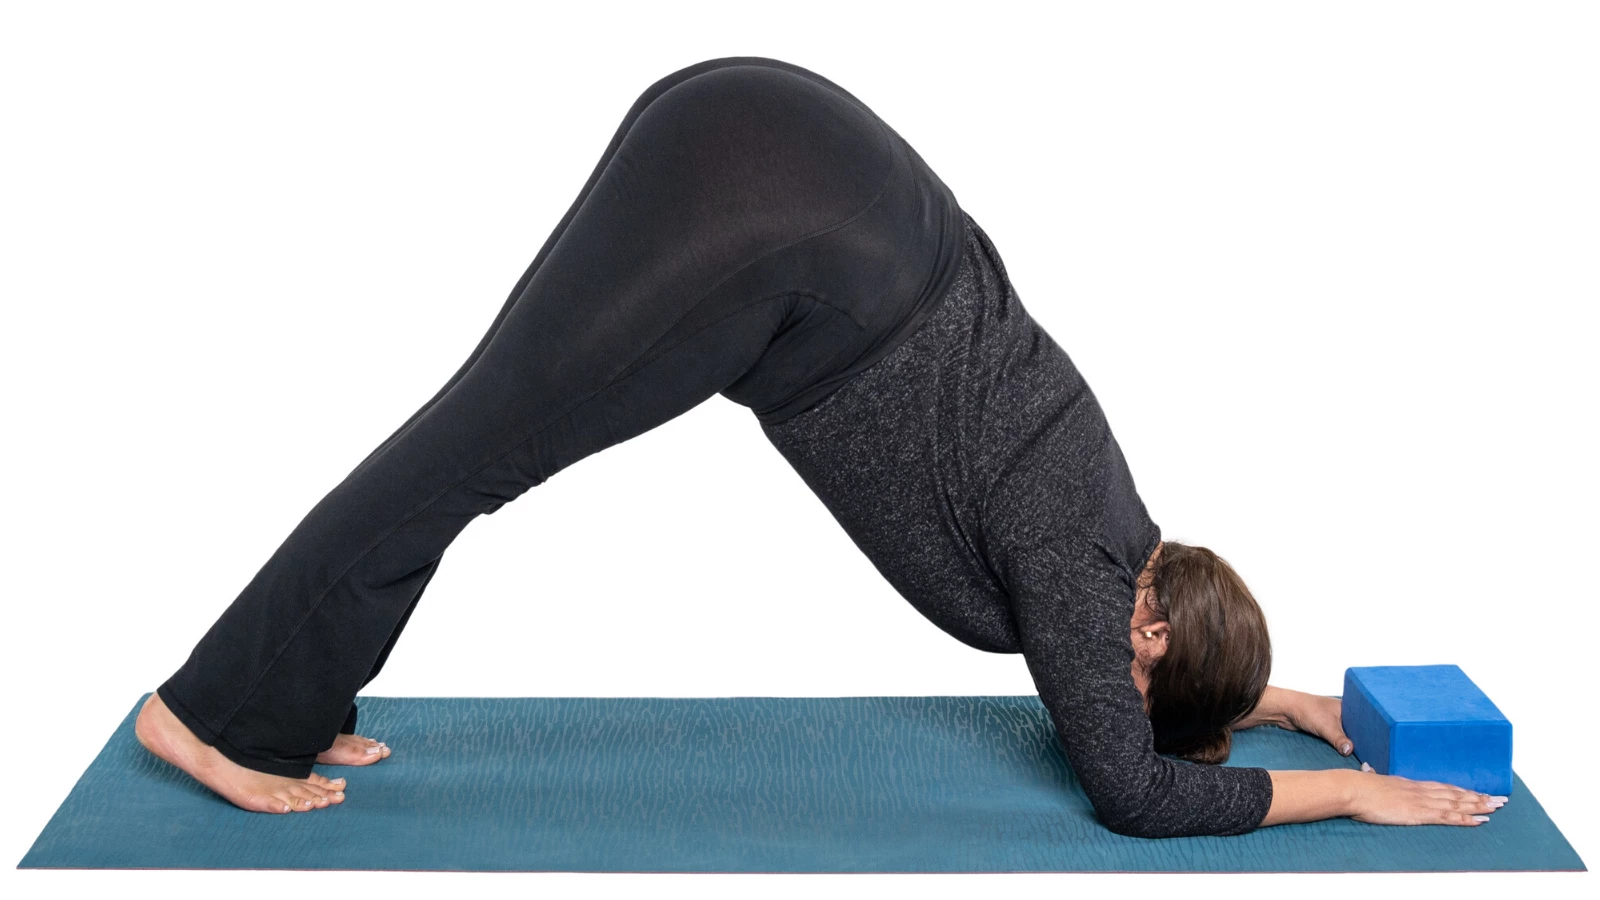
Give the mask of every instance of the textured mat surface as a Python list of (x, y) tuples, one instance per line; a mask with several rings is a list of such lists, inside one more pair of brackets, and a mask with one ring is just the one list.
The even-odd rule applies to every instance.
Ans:
[[(1064, 760), (1041, 702), (1032, 695), (973, 697), (735, 698), (361, 698), (361, 733), (385, 740), (395, 752), (371, 767), (318, 767), (322, 773), (349, 779), (346, 804), (278, 816), (240, 811), (142, 749), (131, 732), (141, 697), (36, 840), (21, 867), (801, 872), (1574, 870), (1584, 865), (1518, 777), (1506, 806), (1481, 827), (1367, 825), (1347, 819), (1267, 827), (1238, 837), (1125, 838), (1102, 827)], [(1360, 767), (1317, 739), (1270, 726), (1238, 732), (1230, 765), (1276, 768)]]

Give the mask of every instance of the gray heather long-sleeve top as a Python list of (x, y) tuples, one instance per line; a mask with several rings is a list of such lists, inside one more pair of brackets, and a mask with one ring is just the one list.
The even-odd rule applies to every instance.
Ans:
[(1151, 726), (1131, 674), (1135, 580), (1160, 540), (1096, 398), (1063, 349), (1025, 311), (993, 243), (964, 212), (964, 252), (954, 283), (922, 325), (889, 354), (801, 413), (761, 428), (892, 586), (935, 625), (978, 650), (1023, 655), (1065, 755), (1103, 824), (1119, 834), (1148, 837), (1243, 833), (1258, 826), (1272, 802), (1272, 784), (1265, 768), (1196, 764), (1155, 753)]

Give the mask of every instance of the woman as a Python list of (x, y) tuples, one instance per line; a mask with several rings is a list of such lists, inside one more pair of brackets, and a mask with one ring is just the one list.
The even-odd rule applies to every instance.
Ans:
[(654, 428), (719, 393), (752, 409), (768, 437), (895, 588), (939, 627), (977, 649), (1023, 654), (1067, 756), (1104, 825), (1126, 835), (1238, 834), (1266, 824), (1348, 815), (1370, 822), (1472, 824), (1497, 801), (1459, 788), (1344, 770), (1281, 772), (1174, 761), (1160, 751), (1207, 763), (1227, 758), (1230, 729), (1271, 722), (1312, 731), (1347, 752), (1337, 701), (1266, 686), (1271, 649), (1260, 609), (1231, 568), (1207, 550), (1160, 541), (1095, 398), (1064, 352), (1024, 311), (993, 243), (910, 146), (852, 95), (815, 73), (774, 59), (739, 57), (703, 61), (659, 79), (633, 104), (594, 171), (468, 360), (443, 388), (314, 507), (141, 711), (135, 730), (146, 747), (245, 809), (286, 813), (342, 802), (344, 782), (312, 773), (313, 762), (362, 765), (389, 755), (383, 743), (355, 735), (355, 694), (378, 673), (450, 542), (465, 527), (580, 459)]

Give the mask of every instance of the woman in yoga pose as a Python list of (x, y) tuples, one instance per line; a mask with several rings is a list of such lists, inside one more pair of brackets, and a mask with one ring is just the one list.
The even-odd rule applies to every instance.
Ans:
[(888, 581), (937, 626), (976, 649), (1023, 655), (1069, 762), (1105, 826), (1128, 835), (1238, 834), (1265, 825), (1347, 815), (1369, 822), (1473, 825), (1503, 801), (1451, 786), (1347, 770), (1285, 771), (1207, 765), (1227, 758), (1231, 730), (1269, 722), (1314, 733), (1347, 753), (1338, 700), (1269, 687), (1270, 645), (1261, 611), (1233, 569), (1207, 549), (1160, 541), (1095, 397), (1064, 352), (1025, 311), (992, 242), (910, 145), (851, 94), (819, 75), (779, 60), (739, 56), (692, 64), (655, 82), (633, 104), (591, 175), (467, 361), (440, 390), (314, 506), (139, 713), (136, 731), (143, 745), (241, 807), (270, 813), (309, 810), (344, 801), (344, 781), (312, 773), (314, 762), (360, 766), (389, 755), (383, 743), (355, 735), (357, 691), (377, 675), (449, 544), (474, 517), (492, 512), (576, 461), (656, 427), (719, 393), (751, 409), (768, 437)]

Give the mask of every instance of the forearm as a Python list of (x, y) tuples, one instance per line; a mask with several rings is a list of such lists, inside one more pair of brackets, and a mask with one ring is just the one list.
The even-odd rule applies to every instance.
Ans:
[(1292, 711), (1302, 693), (1268, 685), (1255, 709), (1241, 719), (1229, 725), (1232, 730), (1241, 730), (1265, 724), (1271, 724), (1293, 730)]
[(1347, 769), (1322, 770), (1269, 770), (1273, 788), (1272, 801), (1267, 814), (1260, 824), (1264, 826), (1287, 823), (1306, 822), (1351, 815), (1354, 800), (1355, 778), (1360, 772)]

